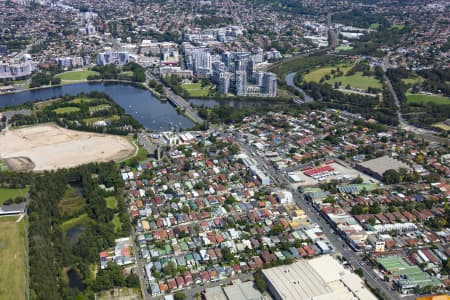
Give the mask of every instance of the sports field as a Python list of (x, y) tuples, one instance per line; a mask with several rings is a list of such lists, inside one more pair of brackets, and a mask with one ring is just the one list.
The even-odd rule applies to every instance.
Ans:
[(94, 71), (86, 70), (82, 70), (78, 71), (70, 71), (58, 74), (55, 77), (59, 78), (64, 81), (80, 81), (87, 80), (87, 77), (93, 75), (98, 75), (99, 73)]
[(375, 88), (381, 89), (382, 85), (380, 81), (379, 81), (375, 78), (371, 76), (370, 77), (364, 76), (363, 77), (362, 72), (357, 72), (353, 75), (349, 76), (342, 76), (334, 78), (330, 78), (332, 79), (326, 81), (326, 82), (332, 84), (333, 86), (335, 82), (340, 82), (342, 86), (346, 87), (345, 86), (349, 85), (353, 88), (359, 89), (366, 90), (370, 87)]
[(21, 197), (26, 197), (26, 196), (28, 192), (28, 188), (19, 189), (1, 188), (0, 189), (0, 205), (2, 205), (5, 201), (9, 199), (13, 199), (20, 196)]
[(12, 170), (33, 171), (53, 170), (61, 168), (68, 168), (91, 162), (104, 162), (113, 160), (120, 161), (133, 155), (136, 151), (134, 146), (126, 138), (118, 136), (86, 132), (82, 132), (66, 129), (53, 124), (44, 124), (12, 130), (0, 134), (0, 159), (3, 159)]
[[(346, 72), (350, 70), (352, 66), (348, 66), (340, 65), (342, 66), (329, 66), (316, 69), (304, 75), (303, 79), (308, 82), (308, 81), (319, 82), (326, 75), (330, 75), (331, 79), (324, 81), (332, 85), (336, 82), (340, 82), (342, 88), (348, 85), (352, 88), (366, 90), (370, 87), (382, 89), (382, 83), (373, 76), (363, 76), (362, 72), (357, 72), (350, 76), (345, 76)], [(338, 67), (340, 71), (344, 72), (344, 76), (339, 76), (334, 79), (332, 73), (331, 75), (332, 70), (337, 70)]]
[(432, 95), (412, 94), (406, 94), (408, 104), (409, 103), (427, 103), (442, 104), (446, 104), (450, 105), (450, 98), (448, 97), (437, 95)]
[(201, 83), (187, 83), (189, 84), (184, 84), (183, 83), (182, 88), (188, 92), (190, 96), (194, 97), (198, 97), (207, 96), (210, 90), (210, 86), (201, 87)]
[[(313, 70), (303, 76), (303, 79), (308, 82), (308, 81), (319, 82), (325, 75), (330, 74), (332, 70), (336, 70), (339, 66), (326, 66), (328, 67), (324, 67), (317, 69)], [(340, 66), (339, 68), (344, 74), (349, 70), (352, 68), (348, 66)]]
[(20, 223), (16, 223), (17, 217), (2, 217), (0, 220), (0, 277), (0, 299), (5, 300), (20, 300), (25, 299), (25, 276), (24, 231), (24, 223), (23, 219)]

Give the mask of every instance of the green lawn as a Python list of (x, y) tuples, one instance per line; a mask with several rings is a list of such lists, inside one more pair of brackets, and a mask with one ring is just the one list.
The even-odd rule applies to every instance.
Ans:
[[(353, 75), (349, 76), (341, 76), (327, 80), (326, 82), (332, 84), (332, 85), (336, 82), (341, 82), (342, 87), (349, 85), (354, 88), (365, 90), (369, 87), (376, 88), (382, 88), (382, 84), (378, 80), (373, 77), (362, 76), (362, 72), (357, 72)], [(339, 66), (329, 66), (316, 69), (304, 75), (303, 79), (306, 81), (320, 82), (321, 79), (327, 74), (331, 76), (331, 71), (339, 68), (344, 74), (351, 69), (351, 66), (346, 66), (343, 65)]]
[(94, 112), (104, 110), (110, 109), (111, 106), (108, 104), (101, 104), (99, 105), (94, 106), (90, 107), (89, 108), (89, 112)]
[(82, 209), (86, 202), (86, 200), (82, 197), (81, 193), (76, 190), (75, 188), (70, 185), (68, 185), (64, 193), (63, 198), (58, 204), (58, 207), (61, 214), (68, 214), (76, 212)]
[(450, 105), (450, 98), (448, 97), (436, 95), (432, 95), (412, 94), (406, 94), (408, 104), (409, 103), (427, 103), (442, 104), (446, 104)]
[(378, 29), (380, 25), (379, 23), (372, 23), (369, 27), (369, 29)]
[(24, 219), (20, 223), (16, 223), (17, 217), (2, 217), (0, 220), (0, 271), (0, 299), (9, 300), (20, 300), (25, 299), (25, 258), (24, 243), (25, 239), (24, 232)]
[(0, 171), (4, 171), (8, 170), (8, 168), (6, 164), (2, 161), (0, 161)]
[(326, 81), (328, 83), (332, 84), (332, 85), (336, 82), (341, 82), (341, 86), (345, 87), (345, 86), (349, 85), (353, 88), (361, 89), (366, 91), (369, 87), (381, 89), (382, 87), (382, 83), (376, 79), (377, 78), (364, 76), (363, 77), (362, 72), (356, 72), (354, 75), (337, 77)]
[(337, 47), (336, 50), (341, 51), (347, 51), (353, 49), (353, 47), (348, 45), (341, 45)]
[[(336, 70), (338, 66), (326, 66), (328, 67), (324, 67), (317, 69), (315, 69), (308, 73), (303, 76), (304, 81), (311, 82), (309, 81), (317, 82), (317, 83), (326, 75), (331, 73), (331, 70)], [(340, 70), (345, 74), (352, 67), (340, 66)]]
[(112, 115), (114, 116), (106, 117), (96, 117), (83, 119), (82, 121), (88, 124), (90, 124), (95, 123), (95, 122), (104, 120), (105, 121), (110, 121), (108, 120), (114, 121), (118, 120), (121, 118), (117, 115)]
[(20, 196), (22, 197), (26, 197), (27, 194), (29, 189), (28, 188), (18, 189), (0, 188), (0, 205), (4, 205), (2, 204), (7, 200), (11, 198), (13, 198), (13, 199)]
[(55, 77), (61, 78), (61, 80), (74, 81), (78, 81), (87, 80), (87, 77), (93, 75), (98, 75), (99, 73), (94, 71), (86, 70), (82, 70), (80, 71), (70, 71), (58, 74)]
[(122, 227), (122, 222), (121, 224), (120, 218), (118, 213), (115, 213), (112, 222), (114, 226), (115, 232), (119, 232), (120, 231)]
[(390, 25), (390, 29), (394, 29), (401, 30), (405, 27), (405, 25), (395, 24), (391, 26)]
[(187, 84), (182, 84), (182, 88), (188, 92), (190, 96), (195, 97), (209, 96), (208, 95), (211, 86), (207, 86), (203, 87), (202, 88), (201, 83), (191, 83)]
[(108, 208), (112, 209), (116, 209), (118, 205), (117, 202), (117, 200), (115, 196), (111, 196), (106, 198), (105, 199), (107, 207)]
[(83, 97), (78, 97), (80, 98), (76, 98), (69, 101), (69, 103), (79, 104), (83, 102), (88, 103), (93, 101), (95, 99)]
[(402, 79), (402, 82), (408, 85), (419, 84), (423, 82), (424, 80), (424, 78), (420, 76), (417, 75), (417, 76)]
[(79, 112), (80, 110), (80, 108), (76, 107), (60, 107), (62, 108), (57, 108), (52, 111), (56, 112), (58, 114), (64, 114), (68, 113)]

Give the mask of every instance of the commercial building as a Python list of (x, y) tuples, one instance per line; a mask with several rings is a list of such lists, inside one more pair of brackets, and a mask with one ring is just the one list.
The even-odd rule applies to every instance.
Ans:
[(384, 171), (385, 172), (388, 170), (392, 169), (397, 171), (402, 168), (409, 171), (412, 169), (408, 165), (400, 161), (387, 156), (383, 156), (378, 158), (366, 161), (357, 165), (356, 168), (361, 171), (379, 180), (382, 180)]
[(268, 287), (270, 292), (276, 300), (296, 300), (349, 299), (372, 300), (377, 299), (364, 284), (360, 277), (346, 269), (339, 262), (329, 255), (325, 255), (309, 260), (301, 260), (289, 265), (262, 270), (264, 277), (268, 283)]
[(231, 299), (236, 300), (234, 299), (245, 300), (262, 300), (264, 299), (261, 293), (256, 289), (255, 289), (253, 281), (242, 282), (239, 280), (234, 280), (232, 285), (225, 286), (223, 289), (225, 294), (227, 297), (227, 299)]

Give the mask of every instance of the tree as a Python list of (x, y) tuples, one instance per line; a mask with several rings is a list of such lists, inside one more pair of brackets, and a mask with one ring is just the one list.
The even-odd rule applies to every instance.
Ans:
[(133, 273), (126, 277), (125, 281), (125, 285), (130, 288), (138, 288), (140, 285), (139, 278), (137, 274), (136, 274)]
[(395, 170), (393, 169), (389, 169), (383, 173), (383, 182), (387, 184), (396, 184), (400, 183), (401, 179), (401, 177), (399, 173)]
[(255, 282), (257, 289), (261, 292), (262, 292), (266, 291), (267, 287), (267, 285), (261, 273), (262, 272), (258, 272), (254, 274)]
[(173, 261), (169, 261), (165, 267), (163, 268), (164, 274), (174, 277), (176, 275), (177, 271), (175, 263)]
[(363, 277), (363, 270), (360, 268), (359, 268), (354, 271), (358, 276)]
[(184, 293), (180, 292), (176, 292), (174, 295), (174, 299), (177, 300), (182, 300), (186, 299), (186, 295)]

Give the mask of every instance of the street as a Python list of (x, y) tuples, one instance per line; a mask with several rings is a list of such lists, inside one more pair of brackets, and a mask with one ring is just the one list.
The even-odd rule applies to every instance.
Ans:
[(391, 299), (401, 299), (400, 295), (397, 292), (393, 291), (389, 284), (377, 277), (370, 264), (364, 263), (362, 255), (355, 252), (343, 241), (341, 237), (334, 233), (332, 228), (312, 205), (304, 199), (304, 196), (295, 189), (289, 181), (283, 171), (277, 171), (259, 155), (252, 155), (255, 150), (238, 139), (238, 144), (249, 156), (256, 160), (259, 166), (269, 173), (270, 178), (285, 187), (289, 188), (293, 195), (297, 205), (307, 214), (311, 221), (318, 224), (337, 252), (341, 253), (344, 258), (346, 258), (350, 265), (355, 269), (362, 268), (364, 277), (370, 286), (377, 288)]

